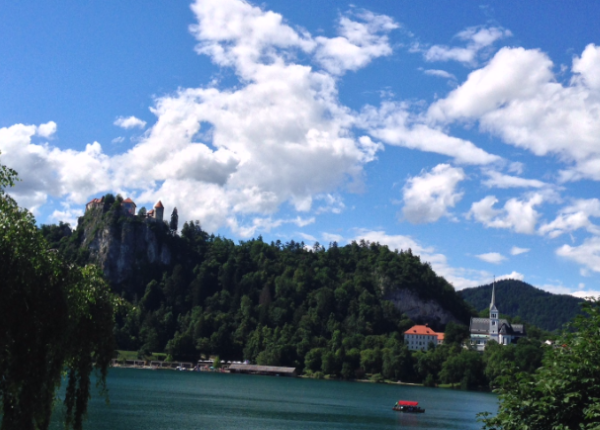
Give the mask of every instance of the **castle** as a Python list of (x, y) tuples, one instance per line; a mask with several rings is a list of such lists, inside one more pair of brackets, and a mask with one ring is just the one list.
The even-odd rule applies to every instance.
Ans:
[(471, 345), (478, 351), (484, 351), (486, 344), (492, 340), (502, 345), (508, 345), (516, 342), (518, 338), (526, 336), (523, 324), (511, 324), (505, 319), (499, 319), (499, 312), (495, 302), (495, 280), (493, 284), (491, 301), (489, 311), (489, 318), (471, 318), (470, 325), (470, 335)]
[[(137, 213), (139, 214), (137, 216), (151, 220), (159, 221), (163, 221), (164, 215), (164, 206), (160, 200), (153, 206), (155, 207), (144, 214)], [(134, 217), (137, 205), (136, 206), (135, 202), (129, 197), (121, 202), (121, 206), (124, 212)], [(104, 197), (93, 199), (86, 204), (86, 212), (91, 209), (99, 207), (103, 207), (104, 203)]]

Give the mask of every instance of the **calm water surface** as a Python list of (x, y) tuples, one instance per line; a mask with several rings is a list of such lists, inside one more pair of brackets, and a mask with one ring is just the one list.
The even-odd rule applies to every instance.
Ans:
[[(475, 416), (480, 411), (496, 412), (498, 399), (494, 394), (427, 388), (333, 381), (324, 381), (261, 376), (125, 369), (111, 369), (108, 379), (110, 405), (106, 404), (102, 398), (94, 395), (90, 404), (88, 420), (84, 427), (88, 430), (130, 430), (134, 429), (153, 430), (230, 429), (271, 430), (313, 429), (317, 430), (344, 429), (352, 430), (369, 429), (387, 430), (406, 428), (431, 429), (480, 429)], [(398, 399), (417, 400), (426, 410), (426, 414), (404, 414), (391, 411), (392, 406)], [(52, 429), (61, 428), (57, 423)]]

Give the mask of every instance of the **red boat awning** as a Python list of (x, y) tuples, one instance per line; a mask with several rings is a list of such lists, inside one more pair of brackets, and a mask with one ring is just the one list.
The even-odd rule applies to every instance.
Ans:
[(398, 403), (401, 406), (418, 406), (418, 402), (414, 401), (407, 401), (399, 400)]

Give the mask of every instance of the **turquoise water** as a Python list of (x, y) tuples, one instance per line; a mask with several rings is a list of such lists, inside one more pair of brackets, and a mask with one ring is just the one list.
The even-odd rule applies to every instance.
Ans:
[[(332, 429), (377, 429), (381, 430), (407, 428), (430, 429), (478, 429), (482, 427), (476, 421), (476, 413), (483, 411), (496, 412), (498, 399), (494, 394), (429, 388), (333, 381), (325, 381), (263, 376), (121, 369), (111, 369), (108, 380), (110, 404), (106, 404), (103, 398), (94, 395), (91, 402), (85, 430), (134, 430), (247, 429), (251, 430)], [(404, 414), (392, 411), (392, 407), (398, 399), (417, 400), (426, 410), (426, 414)], [(53, 429), (61, 428), (57, 423)]]

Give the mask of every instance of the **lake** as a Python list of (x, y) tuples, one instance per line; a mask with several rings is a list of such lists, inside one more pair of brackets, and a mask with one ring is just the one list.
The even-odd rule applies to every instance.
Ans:
[[(94, 392), (90, 405), (88, 419), (84, 426), (85, 430), (156, 430), (227, 429), (272, 430), (313, 429), (318, 430), (341, 429), (352, 430), (376, 428), (380, 430), (406, 428), (431, 429), (480, 429), (481, 425), (476, 422), (476, 413), (484, 411), (496, 412), (497, 408), (497, 396), (487, 393), (418, 387), (249, 375), (122, 369), (110, 369), (108, 380), (110, 402), (109, 406)], [(419, 401), (426, 414), (405, 414), (392, 411), (392, 406), (399, 399)], [(51, 429), (59, 429), (61, 425), (55, 422)]]

